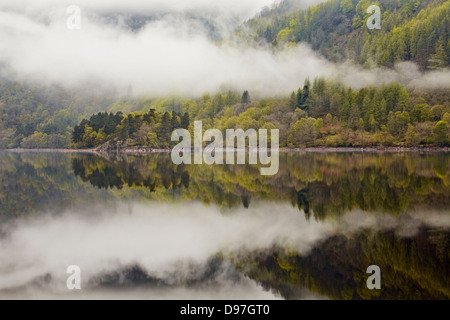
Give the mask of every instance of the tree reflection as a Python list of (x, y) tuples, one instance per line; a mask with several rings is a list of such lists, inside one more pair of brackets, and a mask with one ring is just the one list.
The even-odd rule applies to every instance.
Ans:
[[(265, 288), (279, 294), (284, 298), (289, 299), (301, 298), (303, 288), (333, 299), (409, 299), (450, 299), (450, 254), (449, 250), (450, 232), (442, 230), (434, 230), (422, 227), (414, 237), (406, 238), (399, 237), (394, 231), (377, 232), (368, 230), (350, 237), (341, 235), (331, 237), (312, 250), (310, 254), (303, 256), (285, 249), (276, 249), (265, 252), (252, 252), (233, 259), (235, 264), (244, 274), (260, 283)], [(367, 277), (366, 268), (374, 263), (382, 269), (382, 290), (369, 290), (366, 285)]]
[[(382, 153), (378, 154), (346, 153), (300, 153), (280, 154), (280, 172), (275, 176), (265, 177), (260, 175), (258, 165), (224, 165), (218, 166), (174, 165), (167, 154), (135, 156), (110, 156), (106, 157), (94, 155), (42, 153), (0, 153), (1, 176), (0, 185), (0, 207), (2, 216), (21, 215), (36, 211), (51, 210), (57, 203), (62, 207), (76, 204), (86, 198), (107, 199), (115, 198), (154, 199), (159, 201), (194, 200), (222, 207), (248, 207), (259, 201), (282, 201), (291, 203), (309, 218), (321, 220), (340, 215), (355, 209), (360, 209), (367, 212), (397, 214), (409, 209), (434, 210), (447, 210), (450, 205), (450, 155), (446, 153), (426, 154), (396, 154)], [(92, 192), (90, 186), (104, 191)]]
[(398, 214), (410, 208), (419, 207), (448, 208), (450, 196), (450, 158), (448, 154), (436, 154), (422, 155), (418, 154), (306, 153), (281, 154), (280, 163), (280, 172), (274, 177), (265, 177), (260, 175), (257, 166), (251, 165), (240, 166), (236, 165), (207, 166), (183, 165), (177, 166), (172, 163), (169, 155), (163, 154), (147, 156), (122, 156), (109, 160), (99, 156), (73, 156), (72, 163), (74, 171), (84, 182), (89, 182), (97, 188), (104, 189), (116, 188), (120, 190), (125, 187), (135, 190), (149, 189), (152, 193), (161, 190), (180, 190), (180, 198), (187, 200), (199, 200), (207, 204), (228, 207), (242, 206), (248, 208), (255, 200), (274, 201), (288, 201), (305, 213), (308, 218), (313, 217), (319, 221), (331, 216), (340, 215), (358, 208), (364, 211)]
[[(399, 219), (412, 213), (449, 215), (450, 200), (450, 155), (446, 153), (427, 154), (355, 153), (289, 153), (281, 155), (279, 174), (271, 177), (261, 177), (258, 166), (246, 165), (197, 166), (193, 165), (175, 166), (167, 154), (128, 156), (110, 156), (50, 153), (0, 153), (0, 220), (44, 211), (61, 213), (72, 208), (89, 208), (86, 213), (91, 215), (94, 204), (103, 207), (125, 200), (198, 201), (220, 207), (248, 208), (256, 203), (279, 202), (290, 203), (309, 219), (331, 222), (356, 209), (375, 215), (389, 214)], [(231, 261), (239, 271), (268, 289), (288, 299), (300, 298), (305, 289), (335, 299), (450, 299), (450, 258), (449, 247), (450, 235), (449, 230), (424, 226), (423, 222), (413, 236), (403, 237), (396, 234), (395, 227), (379, 230), (369, 227), (346, 233), (336, 233), (315, 245), (311, 252), (303, 253), (287, 248), (271, 248), (257, 252), (238, 252), (230, 257), (218, 252), (218, 256)], [(365, 285), (367, 277), (365, 271), (372, 263), (381, 266), (383, 291), (369, 291)]]

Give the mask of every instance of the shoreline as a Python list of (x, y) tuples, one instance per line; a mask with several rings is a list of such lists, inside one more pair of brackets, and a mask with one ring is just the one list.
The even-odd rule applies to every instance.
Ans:
[[(307, 148), (280, 148), (279, 153), (297, 153), (301, 152), (318, 153), (435, 153), (442, 152), (446, 153), (450, 151), (448, 147), (440, 148), (442, 147), (311, 147)], [(57, 153), (92, 154), (164, 154), (171, 153), (173, 149), (156, 149), (144, 147), (140, 147), (138, 148), (126, 148), (118, 150), (93, 149), (60, 149), (56, 148), (30, 149), (21, 148), (11, 149), (0, 149), (0, 152), (27, 153), (48, 153), (52, 152)], [(249, 152), (248, 147), (245, 152)], [(223, 150), (225, 154), (228, 151)], [(270, 151), (270, 148), (266, 150)]]

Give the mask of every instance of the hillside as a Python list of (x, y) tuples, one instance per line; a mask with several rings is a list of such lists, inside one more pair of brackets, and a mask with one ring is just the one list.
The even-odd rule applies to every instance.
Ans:
[[(398, 61), (414, 61), (423, 69), (445, 68), (449, 63), (449, 54), (450, 49), (449, 32), (450, 0), (404, 0), (400, 1), (386, 0), (375, 1), (363, 0), (330, 0), (324, 3), (302, 10), (294, 11), (285, 9), (291, 5), (289, 1), (282, 2), (278, 8), (263, 11), (259, 17), (248, 21), (237, 32), (238, 36), (250, 41), (254, 41), (259, 44), (268, 43), (275, 47), (280, 48), (302, 42), (307, 42), (316, 50), (332, 61), (339, 62), (347, 60), (362, 64), (366, 67), (383, 66), (391, 67)], [(371, 14), (366, 13), (367, 7), (376, 4), (382, 9), (381, 30), (369, 30), (366, 26), (366, 21)]]
[(14, 81), (4, 78), (0, 78), (0, 148), (15, 148), (19, 147), (32, 148), (63, 148), (68, 146), (74, 127), (83, 117), (99, 111), (105, 110), (117, 99), (114, 91), (102, 89), (100, 85), (92, 86), (86, 85), (76, 89), (69, 89), (56, 85), (48, 86), (26, 81)]
[(247, 91), (241, 97), (236, 93), (231, 92), (226, 93), (218, 92), (213, 96), (206, 94), (199, 99), (171, 98), (149, 101), (141, 110), (124, 115), (123, 113), (99, 113), (81, 122), (75, 129), (72, 140), (72, 148), (89, 148), (100, 147), (107, 142), (109, 148), (121, 148), (133, 146), (156, 148), (172, 148), (176, 143), (171, 142), (171, 134), (174, 129), (182, 128), (189, 129), (193, 135), (193, 120), (203, 121), (203, 130), (215, 128), (223, 132), (227, 129), (238, 128), (247, 129), (280, 129), (280, 146), (292, 148), (322, 146), (334, 147), (385, 146), (431, 146), (444, 147), (449, 145), (450, 101), (448, 90), (408, 90), (395, 82), (378, 88), (372, 87), (355, 90), (333, 81), (318, 78), (311, 82), (307, 79), (304, 86), (287, 98), (269, 98), (253, 101)]
[[(412, 86), (391, 82), (387, 76), (379, 85), (356, 89), (341, 82), (324, 77), (308, 80), (295, 92), (289, 92), (303, 82), (304, 77), (289, 77), (290, 87), (275, 97), (271, 97), (270, 88), (259, 94), (258, 99), (242, 99), (242, 92), (248, 89), (237, 79), (246, 77), (245, 71), (238, 68), (233, 71), (232, 78), (235, 83), (223, 90), (202, 94), (194, 93), (182, 95), (156, 93), (133, 95), (131, 90), (126, 94), (119, 94), (110, 83), (86, 82), (75, 87), (69, 85), (25, 80), (27, 77), (16, 77), (7, 65), (0, 64), (0, 148), (96, 148), (104, 144), (162, 148), (171, 147), (170, 132), (184, 122), (183, 127), (189, 128), (195, 120), (203, 120), (205, 130), (213, 127), (223, 130), (230, 128), (280, 128), (281, 147), (326, 146), (444, 146), (449, 145), (449, 94), (444, 85), (437, 89), (421, 87), (421, 81)], [(364, 22), (369, 16), (364, 12), (369, 5), (369, 0), (330, 0), (303, 10), (297, 0), (286, 0), (276, 6), (262, 10), (258, 17), (246, 22), (235, 31), (246, 50), (252, 44), (266, 56), (265, 46), (269, 43), (277, 62), (285, 57), (277, 54), (301, 42), (307, 42), (329, 60), (335, 62), (350, 60), (367, 68), (376, 66), (391, 67), (398, 61), (413, 61), (425, 71), (447, 69), (449, 62), (449, 20), (450, 0), (383, 0), (376, 2), (382, 9), (382, 30), (367, 30)], [(145, 29), (152, 20), (130, 18), (125, 27), (135, 33)], [(286, 69), (270, 60), (259, 60), (268, 65), (249, 70), (259, 73), (259, 68), (276, 70), (274, 76), (283, 76)], [(178, 70), (163, 70), (174, 75), (171, 79), (185, 78), (184, 84), (189, 87), (194, 81), (189, 80), (198, 69), (190, 69), (187, 75)], [(241, 67), (249, 64), (243, 52), (243, 64), (231, 65)], [(296, 65), (304, 63), (295, 59), (290, 62)], [(221, 44), (214, 46), (214, 50), (222, 50)], [(323, 69), (334, 67), (332, 62)]]

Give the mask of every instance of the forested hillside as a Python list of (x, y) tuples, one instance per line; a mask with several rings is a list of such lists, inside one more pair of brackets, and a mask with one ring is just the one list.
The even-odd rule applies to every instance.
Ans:
[[(450, 109), (448, 89), (425, 89), (418, 85), (405, 87), (394, 82), (355, 90), (341, 83), (321, 78), (307, 80), (299, 90), (290, 94), (287, 88), (284, 95), (255, 99), (247, 92), (243, 95), (244, 90), (207, 93), (201, 96), (193, 94), (185, 97), (172, 95), (134, 96), (130, 93), (120, 95), (113, 90), (101, 88), (101, 84), (86, 84), (76, 89), (61, 86), (22, 82), (2, 76), (0, 80), (0, 148), (95, 148), (107, 143), (112, 147), (141, 146), (156, 148), (167, 148), (173, 145), (170, 140), (172, 130), (178, 128), (192, 128), (194, 120), (203, 120), (203, 129), (216, 128), (222, 130), (234, 128), (253, 129), (280, 129), (281, 147), (331, 146), (449, 146)], [(264, 9), (258, 17), (247, 22), (235, 31), (241, 41), (260, 45), (268, 43), (278, 51), (305, 41), (333, 62), (349, 59), (366, 67), (382, 66), (391, 67), (398, 61), (414, 61), (425, 71), (448, 69), (450, 48), (449, 33), (450, 0), (383, 0), (372, 2), (368, 0), (330, 0), (306, 9), (299, 9), (295, 0), (286, 0), (271, 9)], [(378, 3), (382, 10), (382, 30), (370, 30), (365, 26), (367, 6)]]
[(115, 92), (102, 91), (98, 93), (87, 86), (76, 90), (69, 90), (57, 85), (48, 86), (0, 79), (0, 148), (63, 148), (68, 146), (74, 127), (83, 117), (101, 110), (106, 110), (108, 106), (114, 102)]
[[(398, 61), (414, 61), (424, 69), (441, 69), (448, 66), (450, 49), (449, 32), (450, 0), (381, 0), (377, 1), (363, 0), (330, 0), (324, 3), (299, 11), (288, 10), (292, 1), (285, 1), (277, 8), (263, 11), (260, 17), (247, 22), (238, 31), (238, 35), (246, 39), (251, 39), (259, 43), (267, 42), (275, 47), (281, 48), (301, 42), (307, 42), (316, 50), (332, 61), (343, 61), (349, 59), (367, 67), (378, 66), (386, 66), (391, 67)], [(366, 22), (371, 15), (366, 13), (367, 8), (372, 5), (378, 5), (381, 9), (381, 30), (371, 30), (367, 28)]]
[(395, 83), (379, 87), (369, 87), (356, 91), (335, 82), (317, 78), (312, 82), (306, 81), (304, 87), (295, 92), (288, 98), (268, 98), (252, 102), (249, 92), (244, 92), (241, 98), (234, 92), (223, 93), (219, 92), (213, 96), (206, 94), (197, 100), (178, 98), (148, 100), (143, 109), (126, 114), (120, 113), (100, 113), (82, 121), (75, 129), (72, 140), (72, 147), (81, 148), (89, 148), (98, 147), (108, 142), (110, 147), (119, 148), (134, 146), (144, 146), (154, 148), (168, 148), (175, 145), (171, 140), (171, 134), (174, 129), (181, 128), (189, 129), (193, 135), (193, 120), (202, 120), (204, 129), (217, 128), (223, 132), (227, 129), (280, 129), (280, 146), (285, 147), (298, 147), (327, 146), (331, 147), (360, 146), (436, 146), (443, 147), (449, 145), (450, 99), (448, 90), (419, 90), (409, 91), (400, 85)]

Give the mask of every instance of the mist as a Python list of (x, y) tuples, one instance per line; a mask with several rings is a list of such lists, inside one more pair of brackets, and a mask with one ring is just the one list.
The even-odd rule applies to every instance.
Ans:
[[(295, 48), (279, 51), (260, 47), (256, 48), (227, 41), (236, 26), (255, 15), (263, 7), (274, 3), (268, 0), (220, 1), (148, 1), (132, 0), (125, 3), (117, 1), (77, 1), (82, 10), (81, 21), (81, 30), (69, 30), (66, 25), (68, 17), (65, 2), (53, 0), (41, 1), (19, 1), (5, 0), (0, 5), (0, 62), (6, 64), (18, 80), (33, 80), (48, 84), (56, 83), (68, 86), (75, 86), (85, 82), (109, 85), (124, 90), (131, 86), (135, 94), (162, 95), (175, 93), (190, 96), (198, 96), (204, 93), (230, 89), (249, 90), (256, 96), (287, 94), (303, 85), (305, 78), (325, 77), (340, 80), (354, 88), (398, 81), (406, 85), (444, 87), (450, 86), (449, 73), (439, 72), (423, 75), (413, 63), (403, 63), (394, 70), (383, 69), (365, 70), (350, 64), (333, 64), (313, 51), (307, 44), (301, 44)], [(148, 15), (149, 19), (138, 19), (133, 15), (137, 10), (142, 18)]]
[[(356, 210), (336, 221), (319, 222), (306, 220), (305, 215), (287, 204), (255, 203), (249, 210), (239, 209), (229, 212), (213, 207), (206, 207), (196, 201), (178, 205), (154, 203), (150, 206), (142, 203), (123, 204), (114, 211), (99, 208), (94, 212), (83, 212), (69, 211), (57, 216), (51, 215), (42, 215), (6, 223), (1, 226), (3, 236), (0, 243), (0, 296), (19, 295), (29, 298), (39, 293), (50, 296), (67, 295), (65, 270), (70, 265), (79, 265), (82, 271), (84, 293), (93, 298), (103, 295), (106, 279), (113, 279), (113, 275), (134, 266), (138, 267), (138, 274), (143, 273), (153, 278), (157, 285), (145, 296), (150, 297), (158, 293), (180, 297), (196, 297), (200, 299), (205, 297), (230, 298), (251, 299), (280, 298), (271, 293), (267, 293), (253, 281), (238, 273), (232, 264), (227, 261), (227, 257), (238, 257), (249, 252), (270, 252), (274, 247), (288, 248), (292, 252), (305, 256), (315, 247), (331, 236), (339, 234), (350, 235), (370, 228), (374, 230), (396, 230), (401, 236), (413, 236), (423, 225), (445, 227), (450, 227), (449, 217), (438, 212), (416, 213), (406, 213), (397, 217), (369, 214)], [(127, 287), (122, 275), (115, 276)], [(217, 259), (218, 253), (225, 258), (225, 262)], [(120, 293), (135, 296), (136, 292)], [(314, 297), (305, 292), (305, 298)]]

